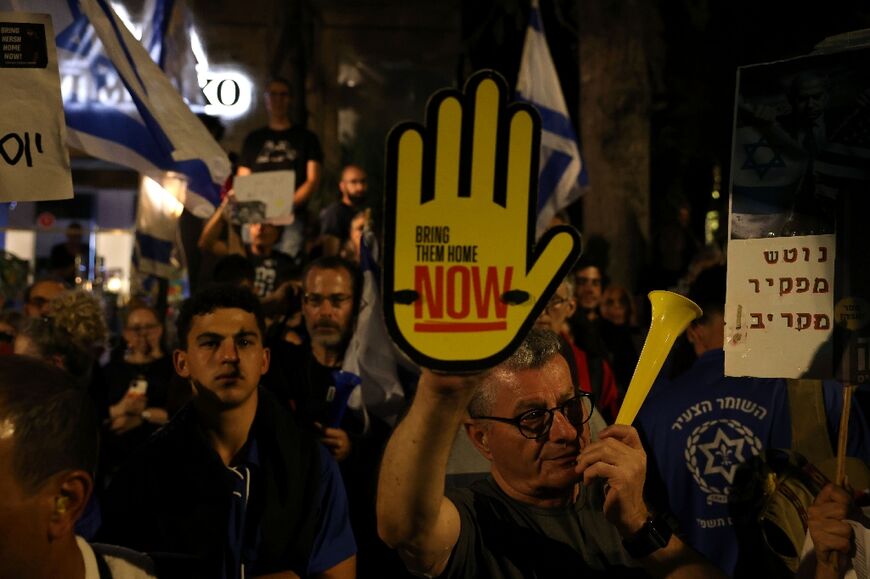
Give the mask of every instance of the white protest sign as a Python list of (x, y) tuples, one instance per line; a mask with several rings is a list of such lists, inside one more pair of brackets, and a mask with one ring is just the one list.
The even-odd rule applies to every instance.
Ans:
[(241, 223), (253, 223), (266, 221), (279, 225), (292, 223), (293, 219), (293, 204), (295, 188), (295, 172), (291, 170), (265, 171), (236, 177), (234, 181), (234, 191), (236, 202), (234, 221)]
[(728, 295), (725, 311), (725, 375), (782, 378), (824, 378), (832, 375), (832, 350), (835, 244), (835, 234), (739, 240), (733, 239), (729, 242)]
[(66, 136), (54, 33), (50, 16), (42, 14), (0, 12), (0, 85), (3, 91), (3, 98), (0, 102), (0, 201), (27, 201), (68, 199), (73, 197), (73, 192), (69, 158), (65, 143)]

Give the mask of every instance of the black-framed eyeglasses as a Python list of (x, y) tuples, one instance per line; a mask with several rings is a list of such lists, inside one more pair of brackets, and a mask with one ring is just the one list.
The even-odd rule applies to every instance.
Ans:
[(526, 411), (513, 418), (486, 416), (470, 416), (474, 419), (482, 419), (498, 421), (516, 426), (522, 435), (529, 439), (539, 439), (548, 436), (554, 419), (554, 412), (559, 411), (569, 422), (573, 427), (579, 427), (588, 421), (591, 416), (593, 405), (593, 395), (585, 392), (580, 392), (572, 398), (553, 408), (547, 409), (539, 408)]
[(311, 307), (317, 308), (321, 306), (325, 301), (329, 301), (330, 305), (334, 308), (340, 308), (344, 303), (353, 299), (353, 296), (348, 294), (335, 294), (325, 295), (314, 293), (306, 293), (303, 298), (305, 304)]

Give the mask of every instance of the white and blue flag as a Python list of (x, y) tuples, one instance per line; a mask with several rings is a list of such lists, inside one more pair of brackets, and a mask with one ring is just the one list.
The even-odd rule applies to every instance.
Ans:
[[(185, 184), (173, 191), (185, 208), (197, 216), (209, 217), (220, 200), (220, 189), (232, 169), (227, 155), (178, 93), (182, 89), (190, 99), (189, 81), (185, 83), (176, 73), (176, 88), (161, 68), (168, 60), (165, 32), (171, 31), (171, 17), (177, 14), (175, 0), (147, 0), (145, 8), (145, 20), (141, 35), (147, 48), (128, 30), (128, 25), (106, 0), (0, 0), (0, 10), (44, 12), (52, 16), (56, 41), (67, 130), (67, 144), (92, 156), (131, 168), (161, 184), (168, 178)], [(175, 244), (174, 222), (165, 215), (141, 215), (151, 207), (140, 203), (136, 236), (136, 260), (142, 271), (164, 276), (175, 269), (169, 263)], [(150, 227), (145, 224), (164, 223), (162, 227)]]
[(367, 231), (364, 235), (361, 244), (360, 266), (362, 282), (359, 311), (354, 331), (345, 353), (342, 370), (356, 374), (362, 379), (361, 387), (353, 392), (348, 406), (364, 415), (370, 412), (391, 426), (395, 424), (406, 406), (405, 391), (399, 379), (398, 364), (408, 365), (398, 354), (388, 333), (383, 316), (383, 308), (379, 290), (380, 268), (377, 262), (378, 252), (377, 241), (373, 233)]
[[(187, 184), (186, 193), (180, 201), (194, 214), (208, 217), (219, 202), (219, 191), (231, 168), (227, 155), (189, 108), (162, 70), (114, 11), (107, 0), (0, 0), (0, 9), (5, 10), (50, 13), (54, 24), (69, 145), (96, 157), (129, 167), (143, 174), (157, 178), (168, 171), (183, 175)], [(158, 0), (148, 22), (149, 29), (152, 18), (162, 19), (171, 9), (172, 0)], [(158, 35), (149, 35), (149, 47), (155, 55), (160, 54)]]
[(553, 61), (547, 44), (537, 0), (533, 0), (524, 45), (517, 86), (517, 97), (535, 106), (541, 115), (542, 125), (538, 203), (537, 236), (541, 235), (557, 212), (579, 199), (588, 183), (584, 164), (581, 159), (577, 138), (567, 108)]

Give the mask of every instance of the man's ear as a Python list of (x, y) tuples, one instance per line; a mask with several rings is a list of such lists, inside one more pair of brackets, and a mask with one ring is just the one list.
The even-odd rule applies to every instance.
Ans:
[(572, 294), (567, 301), (567, 305), (568, 309), (565, 317), (566, 321), (571, 318), (574, 314), (576, 310), (577, 304), (576, 298)]
[(263, 359), (261, 365), (261, 375), (266, 374), (269, 368), (270, 364), (270, 349), (263, 347)]
[(695, 344), (699, 337), (698, 335), (698, 331), (697, 327), (695, 323), (690, 323), (686, 330), (686, 337), (690, 344)]
[(75, 535), (75, 523), (80, 519), (86, 508), (93, 489), (93, 481), (90, 474), (82, 470), (74, 470), (59, 474), (56, 483), (52, 484), (53, 496), (53, 511), (49, 519), (48, 528), (49, 539), (53, 541)]
[(465, 421), (464, 425), (466, 433), (474, 446), (487, 460), (492, 460), (492, 455), (488, 443), (488, 430), (485, 426), (481, 426), (471, 419)]
[(190, 378), (190, 371), (187, 362), (187, 352), (183, 350), (177, 349), (173, 351), (173, 361), (175, 368), (177, 374), (183, 378)]

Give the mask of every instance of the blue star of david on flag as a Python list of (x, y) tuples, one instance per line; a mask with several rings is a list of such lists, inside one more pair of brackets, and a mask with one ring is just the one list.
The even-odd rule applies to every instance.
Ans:
[[(766, 138), (762, 137), (757, 141), (753, 143), (747, 143), (743, 145), (746, 155), (745, 161), (741, 168), (755, 171), (759, 179), (763, 179), (765, 175), (770, 169), (780, 167), (785, 167), (786, 165), (779, 152), (768, 143)], [(770, 152), (765, 154), (765, 150)]]

